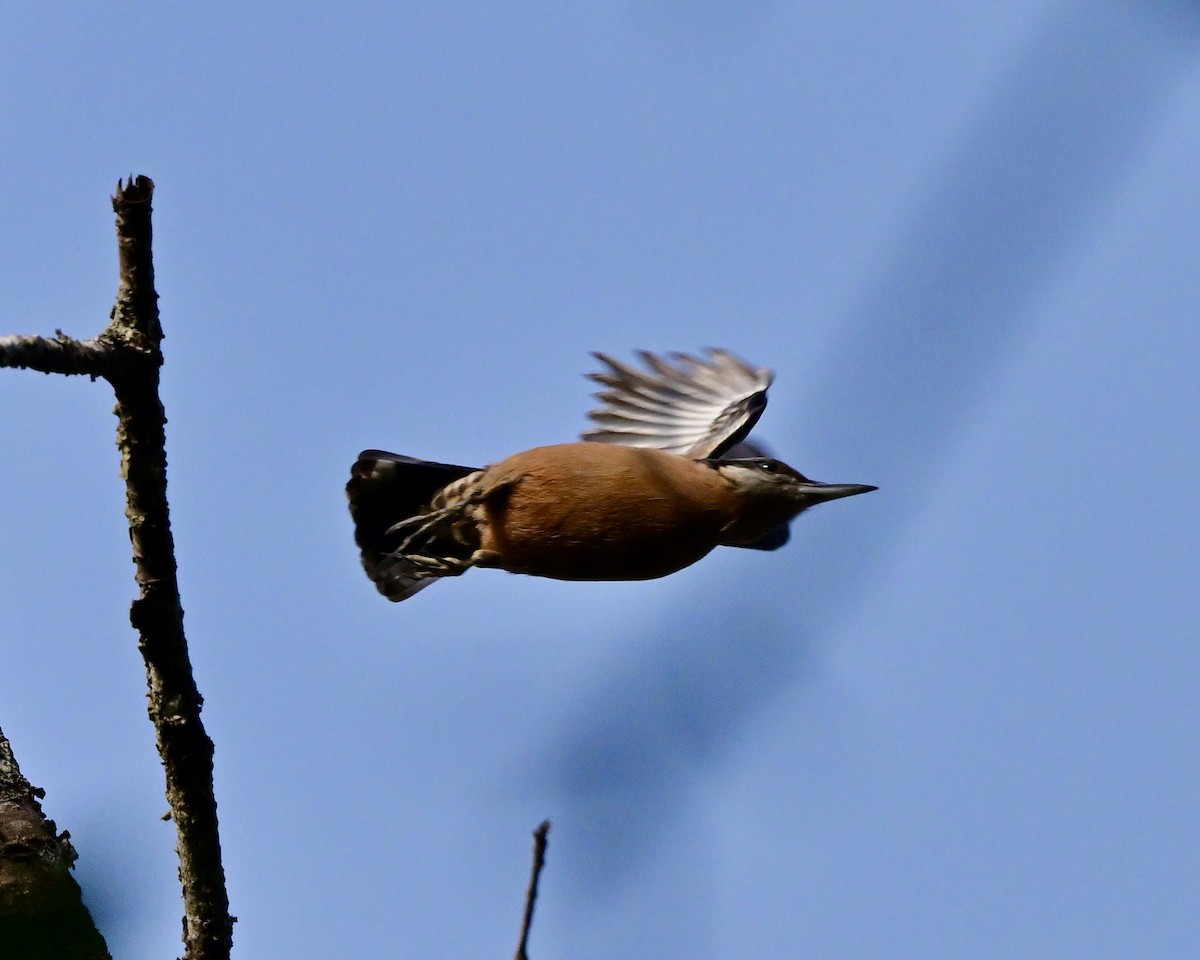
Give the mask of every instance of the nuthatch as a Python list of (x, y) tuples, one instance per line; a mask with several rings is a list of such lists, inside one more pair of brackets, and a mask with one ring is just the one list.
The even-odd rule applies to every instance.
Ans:
[(636, 370), (602, 354), (594, 355), (610, 369), (589, 376), (609, 389), (596, 395), (604, 405), (588, 415), (597, 425), (579, 442), (533, 448), (481, 469), (430, 462), (376, 450), (363, 451), (352, 468), (347, 491), (364, 568), (384, 597), (402, 601), (438, 578), (458, 575), (475, 566), (564, 580), (641, 580), (666, 576), (699, 560), (719, 545), (774, 550), (788, 541), (788, 522), (813, 504), (876, 490), (869, 485), (816, 483), (743, 441), (765, 408), (772, 371), (752, 368), (725, 350), (710, 350), (707, 360), (676, 353), (668, 360), (643, 351), (649, 373)]

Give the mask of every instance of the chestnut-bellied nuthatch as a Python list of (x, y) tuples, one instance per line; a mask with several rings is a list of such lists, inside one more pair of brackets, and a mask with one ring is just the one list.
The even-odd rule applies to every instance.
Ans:
[(725, 350), (710, 350), (707, 360), (676, 353), (669, 360), (643, 352), (648, 372), (639, 371), (601, 354), (594, 354), (609, 370), (589, 375), (608, 389), (596, 395), (604, 405), (588, 415), (597, 424), (579, 442), (533, 448), (481, 469), (423, 461), (377, 450), (364, 451), (353, 466), (347, 492), (364, 568), (384, 597), (400, 602), (438, 578), (458, 575), (475, 566), (564, 580), (644, 580), (668, 575), (699, 560), (719, 545), (774, 550), (788, 541), (788, 522), (814, 504), (876, 490), (872, 485), (815, 483), (780, 461), (766, 457), (744, 440), (763, 412), (772, 372), (752, 368)]

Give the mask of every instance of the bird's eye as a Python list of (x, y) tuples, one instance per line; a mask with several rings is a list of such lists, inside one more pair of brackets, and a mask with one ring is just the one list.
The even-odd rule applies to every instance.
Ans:
[(776, 464), (770, 461), (762, 461), (759, 465), (761, 470), (767, 473), (776, 473)]

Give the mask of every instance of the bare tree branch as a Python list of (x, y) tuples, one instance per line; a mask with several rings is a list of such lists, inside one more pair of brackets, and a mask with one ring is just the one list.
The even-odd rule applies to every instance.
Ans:
[(166, 776), (166, 793), (175, 825), (185, 912), (183, 920), (184, 960), (227, 960), (231, 951), (232, 927), (221, 857), (216, 806), (212, 783), (213, 747), (200, 719), (202, 700), (195, 683), (184, 632), (166, 490), (165, 413), (158, 394), (162, 333), (157, 306), (152, 257), (151, 202), (154, 183), (146, 176), (119, 183), (114, 198), (120, 267), (118, 292), (108, 328), (93, 341), (75, 341), (59, 333), (56, 338), (0, 337), (0, 366), (24, 367), (48, 373), (80, 374), (108, 379), (117, 397), (117, 437), (127, 494), (126, 508), (139, 592), (130, 613), (147, 671), (150, 714)]
[(93, 378), (108, 376), (115, 366), (116, 356), (110, 345), (101, 340), (78, 341), (66, 336), (58, 330), (53, 339), (37, 336), (0, 336), (0, 367), (6, 367), (30, 369), (48, 374), (85, 375)]
[(147, 177), (139, 177), (120, 186), (113, 199), (120, 255), (120, 281), (111, 323), (103, 337), (117, 349), (149, 357), (152, 362), (135, 366), (110, 377), (117, 399), (118, 443), (127, 493), (127, 514), (140, 595), (132, 604), (130, 621), (140, 635), (139, 646), (145, 661), (149, 688), (149, 711), (166, 774), (167, 797), (178, 832), (178, 850), (185, 911), (183, 926), (186, 960), (223, 960), (230, 956), (233, 921), (229, 914), (212, 781), (213, 746), (200, 719), (202, 700), (195, 683), (186, 643), (166, 490), (165, 415), (158, 393), (162, 334), (157, 305), (152, 258), (151, 199), (154, 185)]
[(0, 730), (0, 949), (5, 957), (68, 960), (112, 960), (103, 939), (82, 902), (79, 887), (69, 870), (77, 857), (66, 832), (58, 835), (55, 823), (45, 817), (39, 802), (45, 793), (31, 785), (21, 773), (8, 740)]
[(527, 944), (534, 914), (540, 876), (545, 864), (545, 855), (548, 844), (547, 836), (552, 824), (547, 819), (534, 831), (534, 847), (533, 862), (529, 884), (527, 889), (524, 913), (519, 943), (515, 955), (515, 960), (528, 960)]

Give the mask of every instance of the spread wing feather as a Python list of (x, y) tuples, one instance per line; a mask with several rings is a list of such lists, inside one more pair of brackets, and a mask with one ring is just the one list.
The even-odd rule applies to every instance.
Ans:
[(601, 353), (594, 354), (609, 370), (588, 375), (607, 389), (595, 395), (604, 405), (588, 414), (596, 426), (582, 434), (585, 440), (656, 448), (698, 459), (718, 457), (746, 436), (762, 414), (773, 375), (769, 369), (753, 368), (726, 350), (708, 349), (706, 359), (674, 352), (669, 359), (644, 351), (639, 353), (648, 370), (639, 370)]

